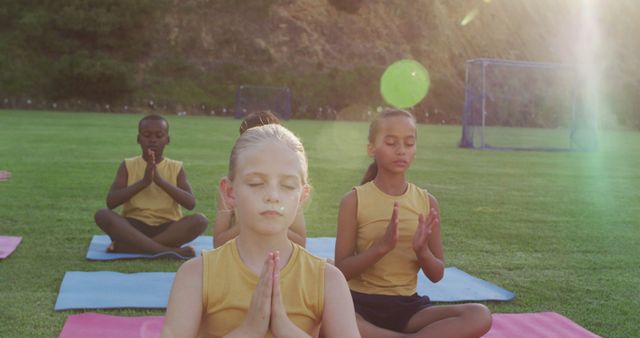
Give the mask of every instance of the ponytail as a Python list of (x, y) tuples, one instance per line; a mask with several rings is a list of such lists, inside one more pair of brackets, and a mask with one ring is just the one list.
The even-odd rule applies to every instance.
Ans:
[(376, 161), (374, 160), (369, 166), (362, 179), (360, 185), (362, 185), (371, 181), (377, 176), (378, 169)]

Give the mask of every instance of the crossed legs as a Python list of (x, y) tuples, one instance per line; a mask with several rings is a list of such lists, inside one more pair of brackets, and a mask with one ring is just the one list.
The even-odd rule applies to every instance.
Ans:
[(153, 254), (161, 252), (172, 251), (186, 257), (191, 257), (195, 255), (194, 249), (190, 247), (180, 247), (184, 244), (194, 239), (205, 231), (209, 222), (206, 217), (199, 213), (184, 217), (181, 219), (168, 225), (165, 230), (156, 235), (149, 237), (137, 229), (125, 218), (109, 209), (104, 208), (97, 211), (95, 215), (96, 224), (107, 234), (108, 234), (114, 243), (112, 249), (117, 252), (127, 252), (148, 253)]
[(452, 305), (431, 306), (420, 311), (413, 315), (407, 324), (403, 332), (397, 332), (378, 327), (367, 321), (356, 313), (358, 326), (362, 337), (390, 338), (409, 337), (420, 337), (424, 338), (429, 337), (480, 337), (486, 333), (491, 327), (491, 313), (483, 304), (458, 304)]

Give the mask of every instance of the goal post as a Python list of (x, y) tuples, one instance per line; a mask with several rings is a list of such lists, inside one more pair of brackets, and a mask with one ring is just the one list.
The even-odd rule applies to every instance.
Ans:
[(465, 90), (465, 102), (462, 117), (462, 133), (459, 146), (463, 148), (485, 149), (550, 151), (591, 151), (597, 148), (596, 121), (593, 112), (586, 108), (579, 94), (579, 85), (574, 67), (560, 64), (490, 59), (474, 59), (466, 61)]

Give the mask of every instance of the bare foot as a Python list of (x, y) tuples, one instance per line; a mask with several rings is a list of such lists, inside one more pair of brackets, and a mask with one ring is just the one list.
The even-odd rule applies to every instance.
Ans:
[[(139, 249), (130, 246), (124, 245), (121, 243), (112, 242), (108, 247), (106, 251), (110, 253), (142, 253)], [(189, 246), (178, 248), (171, 248), (164, 252), (172, 251), (183, 257), (191, 258), (195, 256), (195, 251), (193, 247)]]
[(185, 246), (180, 248), (175, 248), (173, 251), (180, 255), (184, 257), (194, 257), (195, 255), (195, 251), (193, 247), (189, 246)]
[(141, 253), (141, 252), (138, 248), (130, 246), (127, 245), (122, 243), (118, 243), (114, 241), (112, 241), (112, 242), (107, 249), (107, 252), (112, 253)]

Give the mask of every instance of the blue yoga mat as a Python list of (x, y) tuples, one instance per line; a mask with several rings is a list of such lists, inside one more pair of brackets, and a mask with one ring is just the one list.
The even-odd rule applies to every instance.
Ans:
[(489, 282), (473, 276), (455, 267), (447, 267), (444, 272), (444, 276), (442, 280), (437, 283), (433, 283), (420, 271), (418, 276), (417, 293), (423, 295), (428, 295), (431, 300), (435, 302), (481, 301), (509, 301), (515, 299), (515, 294)]
[[(90, 243), (86, 256), (87, 259), (92, 260), (111, 260), (126, 259), (145, 258), (149, 259), (154, 258), (172, 256), (181, 259), (187, 259), (190, 257), (185, 257), (171, 251), (158, 253), (153, 255), (149, 254), (135, 253), (111, 253), (106, 251), (108, 246), (111, 244), (111, 239), (106, 235), (94, 235)], [(211, 250), (213, 246), (213, 240), (211, 236), (200, 236), (188, 244), (193, 247), (196, 252), (196, 256), (199, 256), (203, 250)]]
[[(55, 310), (72, 309), (124, 308), (162, 308), (166, 306), (174, 275), (170, 273), (147, 272), (130, 274), (104, 271), (105, 272), (67, 272), (63, 280)], [(484, 280), (475, 277), (455, 267), (447, 267), (445, 271), (443, 281), (433, 284), (419, 271), (417, 293), (426, 295), (436, 302), (483, 301), (487, 300), (498, 301), (508, 301), (516, 297), (513, 293)], [(307, 249), (314, 254), (321, 257), (333, 258), (335, 243), (335, 238), (329, 237), (307, 238)], [(197, 239), (211, 247), (212, 240), (210, 236), (203, 236)]]
[[(419, 270), (418, 277), (417, 293), (421, 295), (428, 295), (432, 301), (437, 302), (479, 301), (509, 301), (514, 299), (515, 295), (511, 292), (486, 281), (473, 276), (455, 267), (448, 267), (445, 270), (443, 279), (437, 283), (433, 283)], [(308, 238), (306, 244), (308, 250), (317, 256), (333, 258), (335, 250), (335, 237), (319, 237), (317, 238)]]
[[(155, 258), (165, 256), (174, 256), (178, 258), (185, 258), (172, 252), (167, 252), (159, 253), (154, 255), (137, 253), (111, 253), (106, 251), (111, 242), (109, 236), (105, 235), (94, 235), (91, 240), (86, 256), (90, 260), (111, 260), (141, 258)], [(307, 238), (306, 246), (307, 250), (313, 253), (314, 255), (333, 259), (334, 255), (335, 242), (335, 238), (331, 237), (318, 237), (316, 238)], [(203, 250), (213, 250), (213, 236), (199, 236), (193, 241), (189, 243), (196, 251), (196, 256), (199, 256)]]
[(170, 291), (175, 273), (166, 272), (121, 273), (108, 271), (86, 272), (71, 271), (65, 273), (54, 309), (57, 310), (78, 309), (119, 308), (166, 308)]

